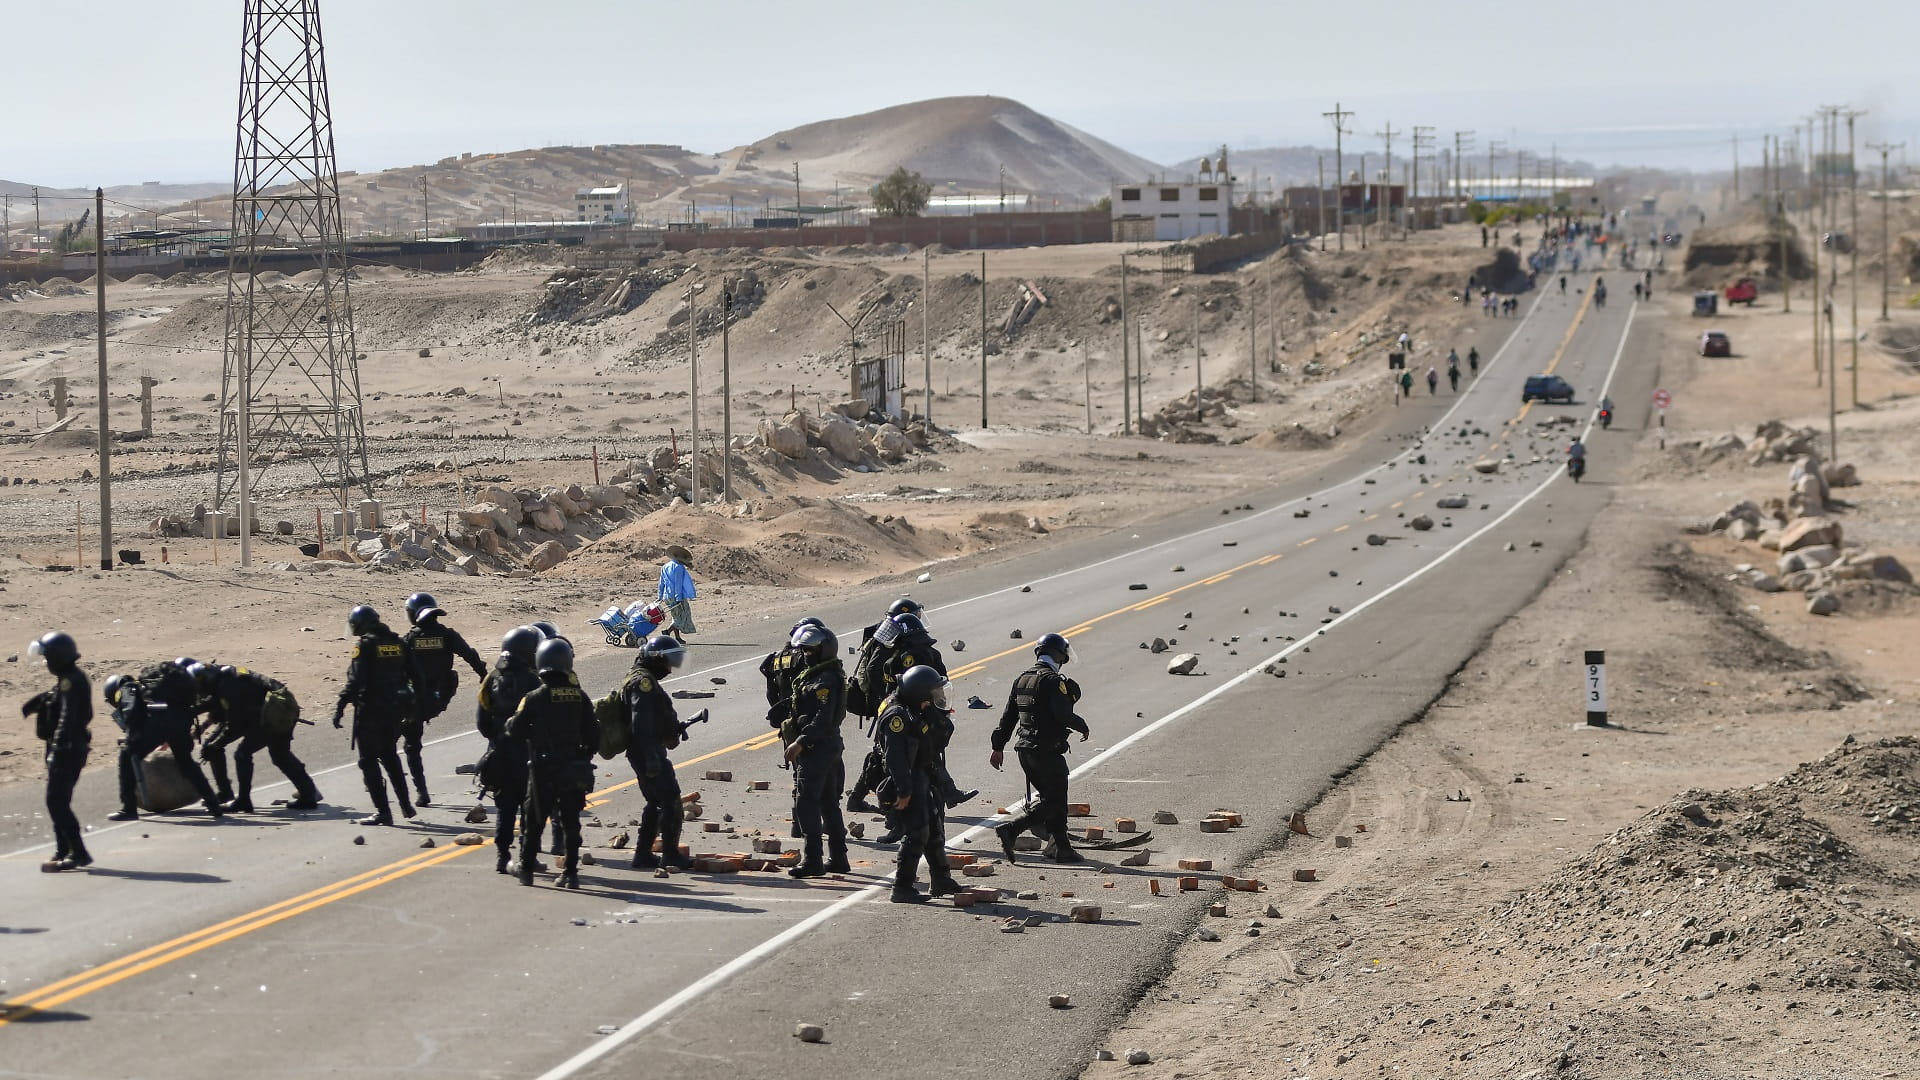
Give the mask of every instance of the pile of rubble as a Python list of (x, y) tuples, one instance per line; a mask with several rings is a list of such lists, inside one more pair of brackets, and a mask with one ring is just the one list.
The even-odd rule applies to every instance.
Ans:
[(627, 312), (639, 306), (656, 291), (678, 280), (687, 270), (683, 267), (658, 267), (614, 272), (596, 272), (578, 269), (561, 270), (549, 277), (539, 304), (526, 318), (528, 325), (559, 323), (585, 324)]
[(830, 412), (818, 416), (802, 411), (789, 412), (779, 421), (761, 419), (758, 433), (749, 440), (747, 448), (758, 449), (763, 462), (818, 460), (863, 471), (901, 462), (916, 450), (928, 450), (938, 433), (922, 419), (900, 420), (872, 412), (866, 400), (854, 399), (835, 406)]
[(1239, 425), (1229, 410), (1253, 400), (1251, 389), (1244, 378), (1234, 377), (1219, 386), (1198, 387), (1140, 420), (1139, 431), (1144, 436), (1177, 443), (1219, 443), (1221, 438), (1207, 427), (1214, 426), (1231, 429)]
[(1719, 793), (1687, 791), (1611, 836), (1544, 882), (1462, 931), (1464, 947), (1497, 955), (1523, 979), (1617, 985), (1620, 1000), (1673, 996), (1689, 1002), (1739, 992), (1867, 991), (1890, 995), (1870, 1008), (1899, 1006), (1920, 988), (1920, 922), (1888, 893), (1910, 890), (1920, 867), (1920, 740), (1908, 736), (1857, 744), (1850, 736), (1841, 748), (1771, 783)]
[(657, 477), (655, 469), (635, 463), (616, 476), (613, 484), (549, 486), (537, 490), (491, 487), (480, 490), (474, 503), (456, 513), (449, 540), (461, 548), (499, 559), (521, 557), (526, 569), (538, 574), (562, 563), (578, 546), (604, 535), (639, 512), (658, 508), (647, 504), (648, 489), (633, 471)]
[[(1710, 438), (1688, 440), (1680, 445), (1698, 451), (1707, 463), (1745, 453), (1751, 466), (1793, 462), (1817, 454), (1822, 437), (1816, 429), (1806, 426), (1790, 428), (1780, 420), (1769, 420), (1757, 425), (1750, 440), (1743, 440), (1737, 433), (1729, 432)], [(1851, 486), (1859, 481), (1852, 478), (1852, 466), (1838, 466), (1845, 478), (1829, 478), (1829, 486)]]
[(1823, 468), (1817, 455), (1803, 452), (1790, 471), (1790, 493), (1784, 498), (1768, 498), (1764, 505), (1748, 500), (1732, 505), (1712, 519), (1689, 526), (1688, 531), (1697, 535), (1720, 534), (1779, 553), (1773, 570), (1745, 563), (1735, 566), (1734, 577), (1764, 592), (1799, 591), (1806, 593), (1809, 613), (1828, 616), (1842, 609), (1842, 583), (1866, 583), (1855, 588), (1915, 591), (1911, 572), (1894, 556), (1846, 545), (1842, 524), (1830, 517), (1831, 487), (1859, 483), (1851, 465)]

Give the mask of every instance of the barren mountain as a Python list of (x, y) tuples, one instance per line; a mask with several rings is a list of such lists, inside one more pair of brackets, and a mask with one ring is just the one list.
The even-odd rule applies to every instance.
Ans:
[(895, 106), (855, 116), (812, 123), (777, 133), (727, 154), (747, 165), (775, 171), (790, 169), (797, 160), (803, 175), (836, 176), (864, 187), (901, 166), (920, 173), (939, 190), (998, 191), (1004, 166), (1007, 190), (1033, 193), (1068, 205), (1105, 195), (1114, 181), (1144, 179), (1160, 170), (1158, 165), (1007, 98), (982, 96), (941, 98)]

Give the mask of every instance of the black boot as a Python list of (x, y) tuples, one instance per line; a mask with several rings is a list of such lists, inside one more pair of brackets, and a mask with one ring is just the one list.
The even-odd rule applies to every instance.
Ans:
[(557, 881), (558, 888), (576, 890), (580, 888), (577, 871), (577, 856), (571, 856), (565, 859)]
[(847, 850), (845, 833), (827, 838), (828, 856), (825, 869), (830, 873), (843, 874), (852, 872)]
[(130, 806), (124, 806), (119, 810), (106, 816), (108, 821), (120, 822), (137, 820), (139, 815), (136, 809)]
[(385, 788), (375, 789), (369, 784), (369, 793), (375, 808), (375, 814), (358, 820), (357, 824), (368, 826), (389, 826), (394, 823)]
[(956, 790), (949, 792), (945, 800), (946, 806), (950, 809), (955, 808), (977, 797), (980, 793), (978, 789), (972, 789), (965, 791)]
[(1085, 858), (1071, 846), (1063, 834), (1057, 837), (1054, 843), (1043, 849), (1042, 855), (1057, 863), (1070, 864), (1085, 862)]
[(648, 825), (649, 816), (644, 814), (640, 831), (636, 838), (634, 852), (631, 864), (634, 869), (657, 869), (661, 865), (659, 857), (652, 852), (653, 845), (657, 837), (656, 830)]
[(789, 876), (798, 879), (824, 876), (827, 872), (822, 857), (822, 837), (815, 835), (806, 838), (803, 858), (800, 864), (788, 870)]
[(415, 805), (419, 807), (430, 807), (432, 804), (429, 794), (425, 787), (424, 782), (416, 781), (416, 794), (414, 798)]
[(879, 808), (866, 799), (863, 793), (849, 794), (846, 804), (847, 812), (877, 814), (881, 812)]
[(500, 848), (497, 855), (496, 866), (496, 872), (504, 875), (510, 873), (511, 854), (508, 849)]
[(255, 813), (255, 808), (249, 797), (243, 798), (234, 798), (225, 805), (224, 809), (226, 813)]
[(1020, 827), (1015, 823), (1010, 822), (996, 826), (994, 831), (999, 840), (1004, 856), (1010, 865), (1017, 864), (1016, 843), (1021, 831)]
[(363, 826), (390, 826), (394, 824), (390, 811), (383, 810), (373, 815), (356, 820), (356, 824)]
[(287, 804), (287, 808), (295, 810), (307, 810), (319, 808), (320, 802), (320, 793), (315, 789), (310, 789), (306, 792), (301, 794)]

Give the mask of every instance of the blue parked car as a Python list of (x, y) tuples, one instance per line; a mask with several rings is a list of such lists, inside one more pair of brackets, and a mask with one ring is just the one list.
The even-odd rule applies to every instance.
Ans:
[(1559, 376), (1543, 374), (1528, 377), (1525, 382), (1522, 394), (1523, 403), (1536, 400), (1550, 402), (1560, 401), (1570, 404), (1574, 401), (1575, 393), (1571, 385)]

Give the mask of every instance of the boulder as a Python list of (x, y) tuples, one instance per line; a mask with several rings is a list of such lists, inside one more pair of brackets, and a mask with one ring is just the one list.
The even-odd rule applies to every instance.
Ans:
[(511, 491), (495, 486), (489, 486), (477, 492), (475, 498), (475, 503), (492, 503), (502, 506), (520, 506), (521, 498)]
[(1784, 590), (1780, 580), (1774, 576), (1756, 569), (1748, 573), (1747, 578), (1750, 585), (1760, 592), (1776, 593)]
[(1807, 609), (1810, 614), (1824, 616), (1837, 613), (1841, 606), (1839, 597), (1830, 591), (1820, 590), (1809, 595)]
[(677, 454), (671, 446), (662, 446), (655, 448), (650, 457), (650, 466), (655, 474), (671, 472), (678, 467)]
[(1847, 463), (1827, 466), (1824, 472), (1824, 477), (1829, 487), (1843, 487), (1858, 486), (1860, 482), (1854, 465)]
[(429, 548), (409, 540), (400, 544), (398, 549), (409, 558), (423, 562), (434, 558), (434, 554)]
[(1464, 495), (1450, 495), (1439, 498), (1436, 504), (1439, 509), (1466, 509), (1470, 504), (1469, 498)]
[(820, 431), (819, 442), (836, 458), (844, 462), (858, 462), (862, 456), (861, 430), (853, 423), (841, 417), (828, 417), (823, 420)]
[(548, 570), (566, 560), (568, 552), (565, 546), (556, 540), (549, 540), (539, 545), (527, 556), (526, 563), (527, 567), (536, 573)]
[(866, 419), (870, 415), (871, 407), (869, 402), (863, 398), (855, 398), (836, 403), (831, 407), (831, 411), (849, 420), (858, 421)]
[(455, 560), (450, 569), (470, 575), (477, 576), (480, 571), (480, 563), (478, 557), (471, 555), (465, 555)]
[(1167, 670), (1169, 674), (1178, 675), (1186, 675), (1191, 674), (1197, 669), (1200, 659), (1196, 653), (1181, 653), (1169, 660)]
[(583, 490), (584, 500), (596, 509), (604, 509), (611, 506), (624, 506), (627, 498), (625, 492), (619, 487), (608, 485), (594, 485)]
[(1484, 459), (1473, 463), (1472, 468), (1477, 472), (1483, 474), (1498, 474), (1501, 470), (1501, 462), (1497, 459)]
[(1868, 552), (1862, 552), (1847, 557), (1844, 562), (1847, 569), (1866, 571), (1856, 576), (1875, 580), (1913, 584), (1913, 575), (1895, 556)]
[(443, 563), (440, 569), (449, 574), (457, 576), (472, 576), (474, 571), (466, 561), (473, 558), (472, 556), (464, 556), (451, 563)]
[(770, 449), (789, 459), (802, 461), (807, 455), (807, 440), (804, 430), (785, 423), (777, 424), (767, 419), (761, 419), (759, 426), (759, 435), (762, 442)]
[(1778, 550), (1784, 553), (1818, 545), (1832, 545), (1837, 547), (1842, 542), (1842, 529), (1839, 523), (1823, 516), (1809, 516), (1795, 519), (1784, 526), (1780, 533)]
[(566, 527), (566, 517), (556, 504), (550, 504), (530, 514), (529, 523), (536, 529), (551, 533), (563, 532)]
[(577, 517), (590, 507), (583, 493), (578, 501), (565, 491), (555, 490), (544, 494), (550, 505), (559, 511), (566, 518)]
[(883, 461), (896, 462), (903, 460), (912, 450), (914, 444), (902, 430), (890, 424), (876, 427), (872, 436), (872, 444), (875, 452)]
[(1785, 574), (1807, 569), (1814, 569), (1829, 566), (1840, 560), (1841, 554), (1838, 548), (1831, 545), (1822, 544), (1799, 549), (1780, 556), (1777, 564), (1781, 573)]
[(363, 559), (371, 559), (381, 554), (387, 550), (384, 538), (377, 538), (358, 541), (353, 545), (353, 553)]
[(522, 520), (517, 501), (511, 506), (490, 502), (476, 503), (460, 513), (462, 520), (470, 524), (495, 530), (502, 535), (512, 536)]
[(1408, 526), (1416, 531), (1430, 531), (1434, 526), (1434, 521), (1428, 516), (1423, 514), (1416, 516), (1408, 521)]

